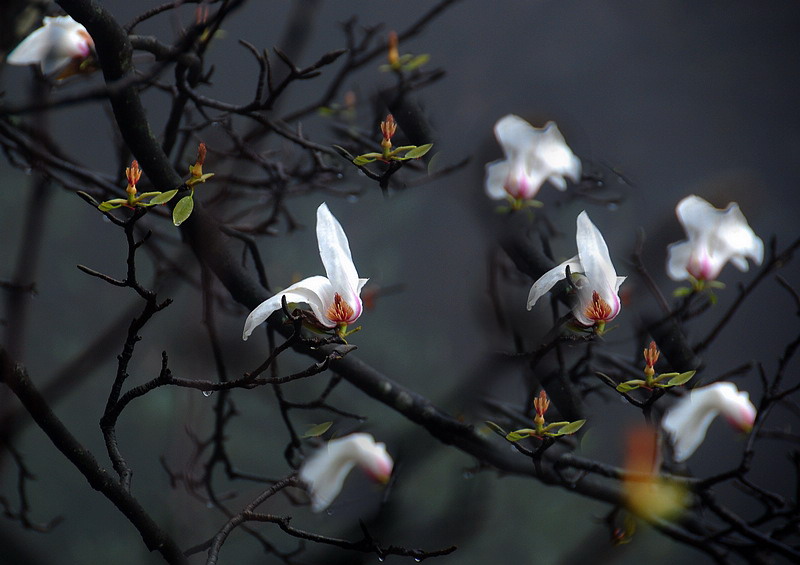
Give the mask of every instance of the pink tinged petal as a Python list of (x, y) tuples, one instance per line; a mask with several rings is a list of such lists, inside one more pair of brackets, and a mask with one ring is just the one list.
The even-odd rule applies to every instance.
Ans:
[(28, 36), (10, 53), (7, 59), (9, 64), (19, 65), (40, 64), (43, 74), (52, 74), (69, 64), (73, 58), (84, 58), (90, 54), (92, 42), (90, 37), (84, 26), (76, 22), (69, 16), (62, 17), (45, 17), (43, 25)]
[(607, 246), (600, 232), (591, 221), (584, 210), (577, 218), (577, 230), (576, 237), (579, 259), (583, 273), (588, 280), (588, 291), (596, 291), (599, 295), (611, 308), (611, 315), (605, 320), (610, 320), (617, 316), (620, 309), (620, 302), (617, 291), (622, 281), (618, 280), (614, 267), (611, 262)]
[(485, 186), (487, 195), (493, 199), (502, 199), (506, 198), (507, 194), (505, 187), (506, 182), (509, 175), (510, 167), (508, 161), (496, 161), (486, 165), (486, 169)]
[(358, 433), (329, 441), (326, 446), (312, 454), (305, 462), (299, 472), (299, 479), (306, 484), (312, 501), (312, 511), (319, 512), (325, 509), (333, 502), (340, 492), (347, 476), (354, 466), (358, 465), (371, 477), (381, 482), (386, 482), (391, 474), (393, 466), (393, 462), (383, 443), (376, 443), (371, 434)]
[(670, 244), (667, 249), (668, 254), (667, 263), (667, 273), (670, 278), (677, 281), (688, 279), (690, 275), (688, 271), (688, 267), (692, 254), (692, 244), (688, 241), (684, 241)]
[(748, 430), (752, 427), (757, 411), (750, 401), (747, 392), (739, 392), (734, 383), (720, 382), (704, 387), (696, 388), (686, 395), (667, 412), (661, 422), (662, 427), (672, 440), (675, 460), (681, 462), (689, 458), (704, 440), (708, 428), (715, 417), (721, 413), (739, 429)]
[(569, 266), (571, 273), (577, 273), (583, 271), (577, 255), (548, 271), (537, 280), (533, 285), (529, 293), (527, 304), (527, 309), (531, 310), (538, 300), (552, 288), (559, 281), (565, 279), (566, 267)]
[(248, 316), (245, 323), (243, 333), (243, 340), (247, 340), (255, 328), (262, 323), (274, 312), (282, 308), (282, 297), (286, 297), (287, 303), (305, 303), (310, 306), (315, 316), (324, 327), (335, 328), (337, 324), (329, 320), (326, 315), (328, 310), (334, 299), (334, 291), (328, 279), (321, 276), (313, 276), (294, 284), (266, 300), (254, 309)]
[(317, 236), (320, 255), (328, 277), (335, 293), (337, 291), (353, 310), (354, 314), (352, 318), (346, 321), (349, 323), (355, 321), (360, 315), (363, 309), (360, 297), (360, 291), (367, 279), (359, 279), (351, 254), (347, 238), (340, 224), (328, 209), (327, 205), (323, 202), (317, 210)]

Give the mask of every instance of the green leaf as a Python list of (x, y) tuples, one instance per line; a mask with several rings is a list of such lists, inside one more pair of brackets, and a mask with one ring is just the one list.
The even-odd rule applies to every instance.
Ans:
[(97, 206), (100, 211), (110, 211), (108, 210), (119, 208), (124, 203), (128, 201), (121, 199), (116, 199), (112, 200), (106, 201)]
[(684, 297), (689, 295), (693, 293), (693, 289), (689, 287), (677, 287), (673, 292), (673, 296), (678, 297)]
[(329, 430), (333, 423), (332, 421), (329, 421), (316, 425), (307, 430), (300, 438), (305, 438), (318, 437), (322, 435)]
[(708, 296), (709, 300), (712, 306), (716, 305), (718, 301), (718, 297), (712, 292), (709, 289)]
[(368, 163), (374, 162), (377, 159), (372, 157), (368, 157), (365, 155), (361, 155), (357, 157), (352, 161), (355, 165), (360, 166), (362, 166)]
[(677, 386), (685, 384), (687, 382), (695, 375), (696, 371), (692, 369), (692, 371), (685, 372), (677, 375), (671, 378), (666, 384), (669, 386)]
[(576, 433), (585, 423), (587, 420), (584, 419), (571, 422), (559, 429), (556, 435), (570, 435)]
[(413, 70), (423, 65), (428, 62), (430, 58), (430, 54), (420, 54), (412, 59), (407, 63), (403, 65), (403, 69), (407, 71)]
[(533, 434), (534, 430), (528, 429), (519, 429), (521, 430), (512, 431), (506, 435), (506, 439), (511, 442), (516, 442), (522, 439), (529, 437)]
[(163, 204), (169, 201), (177, 194), (178, 189), (172, 190), (160, 193), (148, 202), (149, 205), (158, 205)]
[(173, 211), (173, 222), (175, 226), (179, 226), (188, 219), (192, 212), (193, 208), (193, 198), (191, 194), (184, 197), (178, 202)]
[(504, 429), (495, 423), (490, 421), (485, 421), (486, 426), (496, 433), (504, 437), (506, 437), (507, 433)]
[(429, 143), (413, 148), (406, 153), (403, 158), (406, 159), (412, 159), (419, 158), (425, 155), (432, 148), (433, 144)]
[(628, 381), (621, 383), (617, 385), (616, 390), (621, 393), (625, 393), (639, 388), (646, 383), (645, 381), (638, 379)]

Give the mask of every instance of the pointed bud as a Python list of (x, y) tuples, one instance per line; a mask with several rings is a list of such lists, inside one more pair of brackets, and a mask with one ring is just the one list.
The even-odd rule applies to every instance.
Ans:
[(387, 57), (389, 65), (395, 68), (399, 65), (398, 37), (396, 31), (390, 31), (388, 38), (388, 52)]
[(656, 346), (655, 341), (651, 341), (649, 347), (643, 351), (644, 358), (646, 362), (646, 367), (644, 370), (645, 374), (651, 377), (655, 374), (654, 366), (659, 358), (660, 352)]
[(142, 175), (142, 171), (139, 167), (137, 160), (133, 160), (130, 167), (126, 168), (126, 176), (128, 184), (126, 191), (130, 196), (134, 196), (136, 194), (137, 190), (136, 186)]

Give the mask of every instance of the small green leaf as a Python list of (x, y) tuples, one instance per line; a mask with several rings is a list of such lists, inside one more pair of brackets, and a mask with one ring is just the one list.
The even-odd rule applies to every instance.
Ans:
[(496, 433), (504, 437), (507, 435), (507, 432), (501, 427), (497, 424), (493, 422), (489, 421), (485, 421), (486, 426)]
[(184, 197), (178, 202), (173, 211), (173, 222), (175, 226), (179, 226), (188, 219), (192, 212), (193, 208), (193, 198), (191, 194)]
[(634, 380), (628, 381), (621, 383), (617, 385), (616, 390), (621, 393), (625, 393), (639, 388), (643, 385), (646, 384), (644, 380), (636, 379)]
[(677, 386), (685, 384), (687, 382), (695, 375), (696, 371), (692, 369), (692, 371), (685, 372), (677, 375), (671, 378), (666, 384), (669, 386)]
[(433, 145), (429, 143), (414, 148), (410, 150), (404, 155), (404, 159), (412, 159), (419, 158), (423, 156), (430, 151)]
[(512, 431), (506, 435), (506, 439), (511, 442), (516, 442), (533, 435), (534, 430), (528, 429), (519, 429), (521, 430)]
[(329, 421), (316, 425), (307, 430), (300, 438), (305, 438), (318, 437), (322, 435), (329, 430), (333, 423), (332, 421)]
[(689, 287), (677, 287), (673, 292), (673, 296), (678, 297), (684, 297), (689, 295), (693, 293), (693, 289)]
[(712, 306), (716, 305), (718, 301), (718, 297), (712, 292), (709, 289), (708, 296), (709, 300)]
[(725, 283), (719, 281), (713, 280), (711, 281), (706, 281), (706, 286), (710, 288), (721, 289), (727, 288), (726, 287)]
[(178, 189), (172, 190), (160, 193), (148, 202), (149, 205), (158, 205), (163, 204), (169, 201), (177, 194)]
[(556, 434), (557, 436), (566, 435), (570, 435), (575, 433), (585, 424), (586, 420), (584, 419), (571, 422), (560, 428)]
[(118, 208), (128, 201), (121, 199), (114, 199), (107, 201), (103, 202), (97, 207), (101, 211), (107, 211)]
[(360, 155), (353, 160), (353, 164), (360, 166), (368, 164), (366, 163), (371, 163), (377, 159), (381, 155), (377, 153), (365, 153), (364, 155)]
[(403, 65), (403, 70), (410, 71), (415, 69), (423, 65), (428, 62), (430, 58), (430, 54), (420, 54), (412, 59), (407, 63)]

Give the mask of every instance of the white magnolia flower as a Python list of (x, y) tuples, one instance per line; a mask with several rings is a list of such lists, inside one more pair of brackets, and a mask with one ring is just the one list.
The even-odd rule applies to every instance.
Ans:
[(69, 16), (44, 17), (43, 26), (35, 30), (20, 43), (7, 57), (7, 63), (14, 65), (22, 65), (39, 64), (43, 74), (48, 75), (61, 71), (75, 60), (81, 61), (90, 55), (94, 44), (85, 27)]
[(728, 382), (719, 382), (711, 385), (694, 389), (668, 410), (661, 422), (661, 426), (670, 437), (673, 445), (675, 461), (684, 461), (691, 456), (704, 439), (708, 428), (715, 417), (721, 412), (731, 424), (744, 432), (751, 430), (756, 416), (756, 408), (749, 399), (748, 392), (739, 392), (735, 384)]
[(676, 213), (688, 236), (688, 240), (671, 244), (668, 248), (667, 273), (674, 280), (688, 279), (690, 276), (698, 280), (710, 281), (716, 279), (724, 265), (730, 260), (740, 271), (748, 271), (747, 257), (751, 258), (757, 265), (762, 263), (764, 251), (763, 241), (754, 234), (736, 203), (730, 203), (725, 210), (717, 209), (703, 199), (694, 194), (681, 200), (676, 208)]
[(393, 461), (383, 443), (376, 443), (372, 435), (364, 433), (356, 433), (345, 437), (332, 440), (309, 457), (304, 463), (299, 472), (299, 479), (307, 485), (311, 499), (313, 512), (319, 512), (327, 508), (338, 495), (349, 472), (357, 465), (371, 478), (385, 484), (392, 473)]
[(346, 334), (347, 325), (358, 319), (363, 309), (360, 293), (363, 286), (369, 279), (359, 279), (351, 254), (347, 238), (340, 224), (324, 203), (318, 207), (316, 229), (319, 251), (327, 276), (312, 276), (294, 284), (263, 302), (250, 313), (245, 323), (242, 339), (247, 340), (254, 328), (261, 324), (274, 312), (282, 307), (282, 297), (286, 297), (287, 303), (305, 303), (309, 305), (315, 317), (322, 326), (329, 329), (336, 329), (341, 336)]
[(529, 200), (534, 198), (545, 181), (549, 181), (559, 190), (566, 190), (565, 176), (577, 182), (581, 175), (581, 163), (568, 146), (554, 122), (549, 122), (541, 129), (532, 126), (520, 117), (510, 114), (500, 119), (495, 125), (494, 132), (504, 152), (506, 159), (487, 164), (485, 182), (487, 194), (494, 199), (501, 199), (509, 196), (515, 200)]
[(625, 277), (618, 277), (611, 262), (607, 246), (602, 235), (589, 218), (584, 210), (577, 218), (576, 242), (579, 254), (547, 272), (534, 283), (530, 291), (527, 304), (528, 310), (560, 280), (565, 279), (566, 267), (569, 266), (572, 277), (572, 283), (577, 291), (577, 298), (573, 307), (573, 314), (579, 323), (588, 327), (597, 325), (601, 329), (606, 322), (617, 316), (621, 307), (618, 290)]

